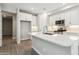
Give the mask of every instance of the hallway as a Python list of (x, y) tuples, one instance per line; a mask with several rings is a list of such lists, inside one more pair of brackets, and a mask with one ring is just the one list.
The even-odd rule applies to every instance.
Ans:
[(21, 43), (19, 44), (17, 44), (15, 39), (11, 39), (13, 38), (10, 36), (4, 36), (3, 39), (3, 44), (1, 48), (0, 46), (0, 54), (3, 55), (30, 55), (31, 53), (31, 47), (32, 49), (31, 45), (32, 47), (32, 43), (30, 39), (21, 41)]

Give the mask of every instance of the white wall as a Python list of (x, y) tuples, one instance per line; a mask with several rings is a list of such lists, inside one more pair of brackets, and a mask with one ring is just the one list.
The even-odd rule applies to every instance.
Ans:
[(0, 48), (2, 45), (2, 18), (1, 9), (0, 12)]
[(2, 19), (1, 8), (1, 3), (0, 5), (0, 48), (2, 45)]

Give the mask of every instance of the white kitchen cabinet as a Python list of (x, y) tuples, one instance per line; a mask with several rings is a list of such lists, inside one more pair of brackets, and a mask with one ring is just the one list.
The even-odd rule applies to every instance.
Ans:
[(50, 26), (55, 25), (55, 16), (52, 17), (51, 15), (50, 20)]
[(79, 17), (78, 13), (79, 11), (78, 10), (75, 10), (71, 11), (71, 21), (70, 19), (71, 23), (70, 25), (79, 25)]
[(37, 16), (31, 14), (20, 12), (20, 20), (31, 21), (32, 21), (32, 25), (35, 26), (37, 25)]
[(50, 25), (55, 25), (55, 21), (59, 20), (60, 15), (55, 15), (49, 19), (51, 19), (50, 23), (51, 21), (52, 24)]
[(62, 12), (59, 17), (59, 20), (65, 19), (65, 12)]
[(70, 10), (65, 12), (65, 25), (69, 26), (72, 25), (79, 25), (79, 17), (78, 13), (79, 11), (76, 9), (72, 9)]
[(32, 26), (37, 26), (37, 16), (33, 15), (32, 15), (32, 20), (31, 18), (32, 24)]
[(31, 21), (32, 15), (27, 13), (20, 12), (20, 20), (24, 20)]
[(65, 24), (66, 26), (75, 25), (79, 25), (79, 21), (78, 18), (79, 20), (78, 10), (76, 9), (71, 9), (67, 11), (63, 11), (65, 12)]
[(55, 25), (55, 23), (58, 19), (59, 20), (65, 19), (65, 14), (63, 13), (59, 14), (61, 13), (57, 14), (52, 16), (50, 16), (50, 22), (51, 24), (49, 25)]
[(65, 10), (61, 12), (56, 14), (57, 15), (51, 15), (50, 18), (50, 23), (54, 25), (55, 25), (55, 21), (65, 19), (65, 24), (66, 26), (75, 25), (79, 25), (79, 8), (74, 9), (73, 7), (73, 9)]
[(68, 26), (70, 25), (71, 21), (71, 12), (69, 11), (65, 11), (65, 25)]

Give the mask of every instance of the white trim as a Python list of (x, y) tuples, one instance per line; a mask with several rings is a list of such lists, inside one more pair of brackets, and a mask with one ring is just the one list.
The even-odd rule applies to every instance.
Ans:
[(2, 47), (2, 14), (0, 9), (0, 47)]
[(19, 13), (19, 9), (18, 7), (16, 13), (17, 11), (17, 16), (16, 14), (17, 18), (16, 17), (17, 22), (16, 20), (17, 26), (17, 30), (16, 35), (17, 33), (16, 37), (17, 35), (17, 44), (21, 43), (20, 42), (20, 17)]

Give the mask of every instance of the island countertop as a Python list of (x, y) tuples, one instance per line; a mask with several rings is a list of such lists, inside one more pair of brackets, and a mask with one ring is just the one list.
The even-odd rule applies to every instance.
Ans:
[(72, 45), (76, 42), (74, 41), (78, 41), (79, 37), (77, 35), (73, 35), (63, 34), (52, 34), (54, 35), (43, 34), (42, 32), (38, 32), (36, 33), (32, 33), (31, 35), (38, 38), (45, 40), (49, 42), (57, 44), (63, 46), (67, 47)]

